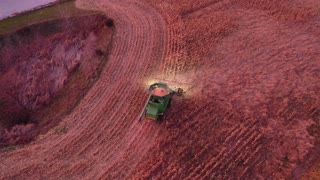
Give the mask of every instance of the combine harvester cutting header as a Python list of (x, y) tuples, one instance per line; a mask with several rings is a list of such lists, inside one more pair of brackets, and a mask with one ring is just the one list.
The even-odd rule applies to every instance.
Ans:
[(152, 120), (155, 122), (157, 122), (159, 116), (164, 114), (167, 108), (170, 107), (171, 101), (173, 95), (181, 96), (183, 93), (183, 89), (181, 88), (175, 88), (175, 90), (170, 89), (165, 83), (153, 83), (149, 88), (150, 95), (148, 99), (140, 116), (139, 121), (141, 121), (144, 115), (146, 119)]

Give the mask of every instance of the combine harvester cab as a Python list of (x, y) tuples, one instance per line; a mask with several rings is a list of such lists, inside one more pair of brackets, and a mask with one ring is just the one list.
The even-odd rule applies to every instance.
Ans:
[(164, 115), (165, 112), (168, 107), (170, 107), (172, 96), (175, 94), (180, 95), (178, 94), (182, 95), (182, 90), (183, 89), (179, 88), (175, 91), (171, 90), (166, 84), (162, 83), (154, 83), (156, 84), (152, 84), (149, 88), (150, 95), (140, 116), (139, 121), (141, 121), (143, 116), (147, 117), (145, 118), (151, 120), (155, 121), (156, 123), (160, 115)]

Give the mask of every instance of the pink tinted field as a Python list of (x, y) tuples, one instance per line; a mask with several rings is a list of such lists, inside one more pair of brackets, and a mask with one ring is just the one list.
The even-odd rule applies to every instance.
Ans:
[[(299, 179), (308, 177), (308, 172), (319, 166), (320, 106), (320, 1), (308, 0), (304, 1), (272, 0), (198, 0), (194, 1), (154, 0), (123, 0), (119, 1), (103, 0), (76, 0), (78, 8), (100, 10), (115, 21), (115, 32), (107, 62), (99, 78), (77, 106), (54, 127), (46, 133), (39, 136), (31, 143), (14, 150), (0, 152), (0, 179), (24, 178), (39, 179), (240, 179)], [(183, 86), (187, 91), (183, 97), (175, 97), (164, 121), (157, 124), (137, 121), (146, 101), (149, 82), (156, 79), (166, 80)], [(68, 130), (64, 133), (54, 133), (64, 128)]]

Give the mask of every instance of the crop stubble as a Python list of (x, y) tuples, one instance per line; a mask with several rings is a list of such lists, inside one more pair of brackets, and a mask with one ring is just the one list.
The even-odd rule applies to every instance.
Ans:
[[(90, 179), (103, 178), (128, 178), (201, 179), (216, 178), (220, 179), (272, 177), (277, 178), (300, 177), (304, 171), (316, 156), (313, 152), (317, 140), (307, 132), (307, 128), (311, 125), (319, 122), (319, 99), (320, 62), (319, 58), (320, 32), (319, 4), (314, 1), (299, 1), (289, 4), (285, 1), (191, 1), (154, 0), (142, 1), (77, 1), (78, 6), (87, 9), (100, 9), (114, 19), (116, 30), (113, 47), (107, 64), (98, 81), (74, 111), (62, 121), (59, 127), (68, 126), (68, 132), (62, 136), (50, 132), (42, 136), (33, 143), (17, 150), (3, 153), (1, 158), (0, 177), (7, 179), (13, 177), (46, 177), (75, 178), (84, 177)], [(138, 123), (138, 117), (146, 97), (144, 81), (147, 77), (158, 77), (189, 80), (190, 93), (184, 98), (175, 98), (165, 120), (161, 124)]]

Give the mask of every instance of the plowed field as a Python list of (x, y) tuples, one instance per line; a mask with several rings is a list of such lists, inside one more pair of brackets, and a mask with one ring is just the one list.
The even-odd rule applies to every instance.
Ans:
[[(159, 179), (301, 179), (311, 168), (319, 166), (320, 76), (320, 1), (310, 0), (303, 1), (273, 0), (266, 1), (260, 0), (198, 0), (194, 1), (152, 0), (98, 0), (92, 1), (78, 0), (76, 3), (79, 8), (99, 10), (104, 12), (115, 21), (115, 35), (113, 39), (113, 46), (104, 69), (99, 79), (76, 108), (55, 127), (47, 133), (39, 136), (34, 142), (14, 150), (2, 152), (0, 158), (0, 179)], [(182, 97), (175, 97), (164, 121), (158, 124), (137, 121), (148, 96), (146, 91), (150, 83), (159, 80), (167, 80), (171, 86), (182, 86), (188, 92)], [(67, 129), (67, 133), (54, 133), (63, 128)]]

